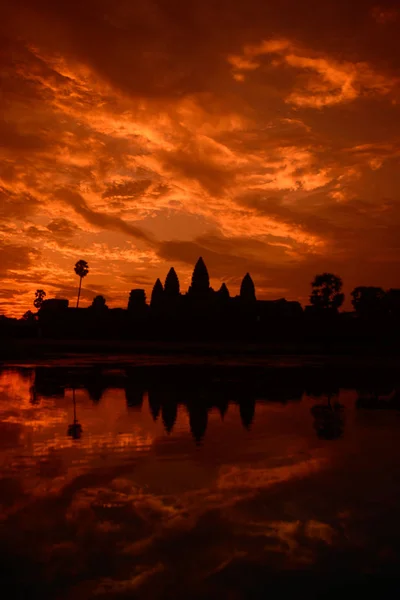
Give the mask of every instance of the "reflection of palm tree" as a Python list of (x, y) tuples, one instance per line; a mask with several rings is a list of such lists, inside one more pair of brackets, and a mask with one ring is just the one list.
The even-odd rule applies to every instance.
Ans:
[(79, 260), (75, 265), (74, 269), (75, 273), (80, 277), (77, 300), (76, 309), (77, 307), (78, 309), (81, 290), (82, 279), (88, 274), (89, 270), (88, 264), (87, 262), (83, 260)]
[(315, 420), (313, 424), (319, 438), (329, 440), (333, 440), (342, 437), (344, 430), (344, 419), (343, 415), (344, 407), (336, 401), (332, 406), (331, 399), (331, 394), (327, 394), (327, 404), (317, 404), (311, 408), (311, 413)]
[(82, 431), (82, 427), (80, 423), (78, 421), (76, 417), (76, 405), (75, 392), (75, 388), (73, 388), (72, 392), (73, 396), (74, 418), (73, 423), (68, 426), (68, 435), (74, 439), (78, 439), (81, 437)]

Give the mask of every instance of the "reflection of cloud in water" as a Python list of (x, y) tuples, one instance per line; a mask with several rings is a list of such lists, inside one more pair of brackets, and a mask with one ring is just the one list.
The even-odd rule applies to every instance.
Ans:
[(302, 461), (280, 467), (270, 468), (261, 467), (259, 468), (242, 468), (234, 466), (226, 467), (220, 474), (218, 481), (218, 488), (223, 489), (248, 488), (253, 488), (266, 487), (286, 481), (292, 478), (308, 476), (308, 475), (315, 474), (320, 470), (324, 463), (322, 459), (315, 458)]
[[(396, 455), (392, 453), (398, 435), (391, 416), (382, 411), (360, 427), (360, 410), (355, 411), (356, 394), (350, 389), (339, 394), (349, 416), (344, 437), (333, 444), (317, 438), (310, 411), (315, 401), (305, 395), (301, 402), (287, 405), (265, 401), (258, 402), (250, 431), (242, 427), (241, 416), (250, 424), (252, 411), (241, 415), (239, 401), (232, 403), (221, 422), (219, 393), (204, 396), (206, 404), (199, 406), (200, 394), (173, 395), (169, 397), (171, 411), (161, 412), (165, 397), (152, 392), (139, 397), (127, 406), (124, 387), (108, 387), (94, 404), (85, 389), (76, 389), (77, 415), (85, 430), (81, 440), (74, 442), (65, 433), (72, 416), (71, 383), (64, 386), (65, 394), (56, 398), (42, 397), (34, 408), (30, 403), (31, 380), (15, 372), (0, 380), (0, 419), (4, 416), (1, 458), (8, 467), (8, 477), (0, 481), (4, 536), (0, 549), (25, 576), (31, 566), (38, 579), (64, 581), (68, 589), (57, 590), (68, 598), (141, 595), (157, 599), (169, 585), (175, 598), (185, 597), (184, 591), (205, 585), (212, 578), (226, 578), (229, 571), (239, 575), (245, 563), (261, 564), (260, 570), (307, 567), (318, 564), (333, 569), (332, 552), (343, 552), (342, 565), (352, 551), (368, 564), (368, 545), (390, 546), (390, 536), (399, 531), (394, 518), (398, 506), (395, 485), (381, 465), (389, 453), (395, 467)], [(386, 541), (382, 536), (382, 514), (370, 516), (370, 504), (378, 508), (383, 497), (386, 510), (392, 510)], [(190, 429), (200, 439), (208, 425), (203, 447), (194, 445)], [(171, 434), (166, 436), (162, 417), (174, 426)], [(393, 508), (386, 498), (393, 490)], [(133, 408), (144, 399), (142, 410)], [(382, 428), (376, 427), (376, 418), (381, 420)], [(371, 471), (377, 484), (371, 485)], [(361, 549), (358, 540), (367, 540)]]

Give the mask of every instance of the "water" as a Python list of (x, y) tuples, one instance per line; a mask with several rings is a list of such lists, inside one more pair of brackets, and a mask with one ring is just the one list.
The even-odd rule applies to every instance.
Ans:
[(266, 593), (305, 590), (308, 596), (321, 597), (353, 585), (394, 591), (400, 559), (400, 410), (400, 379), (395, 368), (387, 372), (290, 368), (175, 366), (103, 366), (87, 364), (79, 367), (65, 366), (13, 368), (0, 370), (0, 490), (1, 517), (0, 564), (7, 598), (41, 597), (46, 598), (232, 598), (265, 597)]

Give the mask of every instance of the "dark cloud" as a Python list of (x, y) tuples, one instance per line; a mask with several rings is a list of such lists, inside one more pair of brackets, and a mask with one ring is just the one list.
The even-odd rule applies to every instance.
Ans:
[[(238, 280), (248, 271), (254, 274), (265, 274), (268, 267), (276, 262), (281, 262), (284, 255), (285, 248), (271, 244), (249, 240), (245, 238), (224, 238), (213, 235), (211, 236), (201, 236), (190, 242), (167, 241), (161, 244), (158, 251), (159, 256), (170, 262), (178, 261), (185, 264), (193, 266), (201, 255), (208, 266), (211, 277), (224, 279), (231, 278)], [(289, 258), (288, 263), (296, 262)]]
[(33, 256), (39, 256), (39, 252), (36, 249), (25, 246), (7, 243), (0, 240), (0, 275), (3, 277), (10, 274), (13, 270), (27, 270), (31, 265)]
[(139, 228), (129, 224), (120, 218), (104, 213), (95, 211), (90, 209), (83, 197), (79, 193), (66, 189), (59, 189), (56, 193), (57, 198), (64, 201), (70, 206), (89, 223), (103, 229), (107, 229), (119, 231), (129, 236), (151, 243), (151, 236)]
[(73, 236), (79, 229), (73, 222), (64, 218), (57, 218), (59, 219), (54, 219), (47, 225), (47, 229), (54, 235), (61, 238)]
[(38, 200), (28, 193), (16, 193), (9, 189), (0, 186), (0, 218), (5, 219), (24, 219), (39, 206)]
[(198, 182), (208, 192), (213, 195), (217, 196), (223, 193), (224, 189), (234, 182), (235, 176), (235, 172), (233, 168), (222, 165), (218, 161), (218, 154), (211, 147), (200, 148), (194, 142), (174, 151), (161, 151), (158, 156), (166, 168), (173, 173)]
[(108, 186), (102, 195), (103, 198), (126, 197), (134, 199), (139, 198), (145, 193), (152, 183), (152, 181), (147, 179), (132, 181), (122, 182), (114, 182)]
[(3, 147), (6, 147), (10, 150), (16, 152), (24, 152), (28, 151), (41, 150), (47, 146), (47, 143), (45, 139), (40, 137), (40, 135), (29, 133), (19, 132), (15, 123), (11, 123), (0, 119), (0, 138)]
[[(245, 44), (256, 43), (273, 35), (289, 36), (328, 52), (360, 56), (385, 64), (388, 57), (398, 65), (396, 41), (385, 28), (379, 27), (371, 15), (377, 3), (372, 0), (355, 0), (350, 3), (345, 0), (320, 3), (310, 0), (300, 3), (289, 0), (269, 4), (262, 0), (232, 1), (193, 0), (189, 5), (177, 0), (140, 1), (132, 3), (102, 0), (101, 5), (95, 0), (52, 3), (48, 0), (39, 0), (33, 4), (28, 0), (20, 0), (7, 6), (4, 21), (5, 28), (49, 49), (56, 47), (62, 52), (86, 62), (101, 75), (129, 93), (177, 97), (183, 93), (202, 91), (225, 85), (227, 81), (221, 68), (223, 55), (236, 51)], [(396, 7), (396, 2), (380, 2), (383, 11)]]

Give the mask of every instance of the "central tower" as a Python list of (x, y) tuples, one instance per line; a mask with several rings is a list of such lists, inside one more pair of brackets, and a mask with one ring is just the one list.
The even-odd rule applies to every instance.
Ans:
[(192, 275), (191, 284), (188, 291), (190, 295), (203, 295), (207, 294), (210, 290), (210, 286), (208, 270), (201, 256), (195, 265), (194, 270)]

